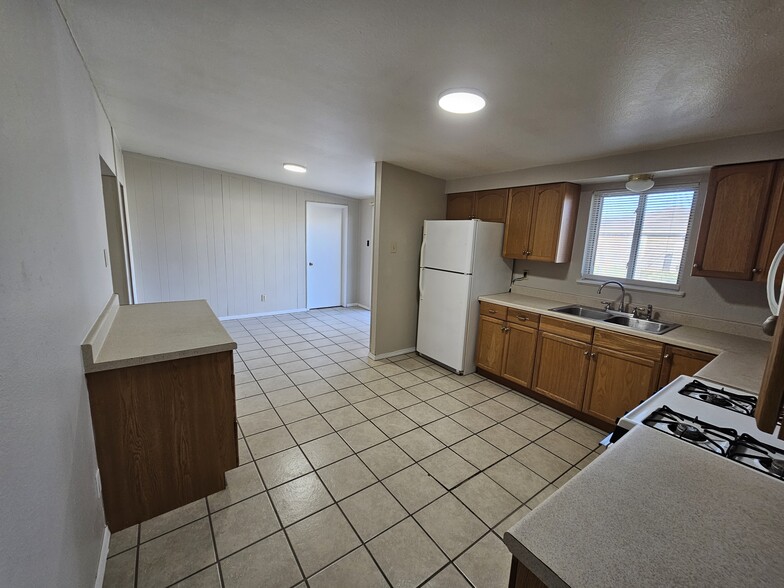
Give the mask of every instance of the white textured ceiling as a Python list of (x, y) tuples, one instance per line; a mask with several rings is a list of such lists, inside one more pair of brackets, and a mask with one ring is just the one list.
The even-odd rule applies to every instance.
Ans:
[[(59, 0), (124, 149), (350, 196), (369, 196), (374, 190), (374, 160), (384, 160), (442, 178), (452, 179), (784, 128), (784, 2), (748, 0), (586, 0), (580, 1), (374, 0)], [(438, 111), (437, 96), (449, 87), (476, 87), (486, 94), (489, 106), (478, 114), (462, 117)], [(309, 166), (305, 176), (282, 171), (281, 164), (290, 161)]]

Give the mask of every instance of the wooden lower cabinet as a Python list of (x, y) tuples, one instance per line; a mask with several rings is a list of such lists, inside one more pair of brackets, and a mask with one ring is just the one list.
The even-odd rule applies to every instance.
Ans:
[(533, 373), (536, 354), (538, 329), (536, 329), (507, 322), (507, 337), (501, 376), (527, 388), (533, 387)]
[(539, 332), (536, 356), (536, 364), (533, 390), (534, 390), (575, 409), (582, 409), (589, 364), (590, 344), (547, 332)]
[(653, 360), (599, 347), (593, 346), (590, 353), (590, 369), (588, 377), (588, 384), (583, 405), (583, 412), (614, 425), (617, 418), (636, 406), (657, 389), (660, 369), (660, 363)]
[(100, 472), (105, 515), (110, 531), (115, 532), (224, 489), (226, 485), (225, 472), (238, 466), (238, 452), (232, 351), (216, 353), (90, 373), (86, 374), (98, 465)]
[(479, 321), (476, 360), (477, 366), (490, 372), (497, 375), (501, 374), (503, 366), (504, 354), (504, 348), (506, 337), (506, 326), (504, 321), (481, 315)]
[(692, 376), (716, 357), (716, 355), (683, 348), (671, 346), (665, 346), (660, 376), (658, 386), (660, 388), (671, 382), (679, 376), (684, 375)]
[(547, 585), (513, 555), (511, 564), (509, 588), (546, 588)]

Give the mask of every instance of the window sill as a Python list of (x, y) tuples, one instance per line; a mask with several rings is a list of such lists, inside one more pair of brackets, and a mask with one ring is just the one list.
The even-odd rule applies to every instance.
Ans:
[[(682, 291), (663, 288), (659, 288), (647, 286), (642, 286), (630, 284), (624, 284), (625, 291), (636, 291), (654, 293), (662, 295), (677, 297), (685, 297), (686, 293)], [(584, 279), (578, 279), (577, 282), (579, 284), (597, 286), (601, 286), (604, 282), (596, 280)]]

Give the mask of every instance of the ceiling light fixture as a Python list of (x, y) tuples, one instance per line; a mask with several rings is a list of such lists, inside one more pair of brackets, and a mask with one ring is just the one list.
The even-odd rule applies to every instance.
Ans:
[(468, 114), (476, 112), (483, 109), (486, 105), (486, 101), (483, 95), (477, 91), (472, 89), (450, 89), (441, 94), (438, 101), (439, 107), (448, 112), (459, 114)]
[(285, 170), (297, 173), (307, 173), (307, 167), (298, 164), (290, 163), (286, 163), (282, 166)]
[(653, 174), (636, 174), (634, 175), (630, 175), (628, 180), (625, 185), (626, 189), (632, 192), (638, 193), (650, 190), (654, 185)]

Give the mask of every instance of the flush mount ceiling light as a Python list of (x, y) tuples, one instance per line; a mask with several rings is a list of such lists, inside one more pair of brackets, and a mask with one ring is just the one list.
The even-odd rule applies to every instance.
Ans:
[(653, 175), (651, 174), (637, 174), (635, 175), (630, 175), (629, 179), (625, 185), (626, 189), (632, 192), (638, 193), (648, 191), (654, 186)]
[(438, 101), (439, 107), (448, 112), (459, 114), (467, 114), (476, 112), (483, 109), (486, 105), (486, 101), (483, 95), (477, 91), (472, 89), (450, 89), (441, 94)]
[(285, 170), (297, 173), (306, 173), (307, 169), (306, 167), (298, 164), (290, 163), (286, 163), (282, 166)]

